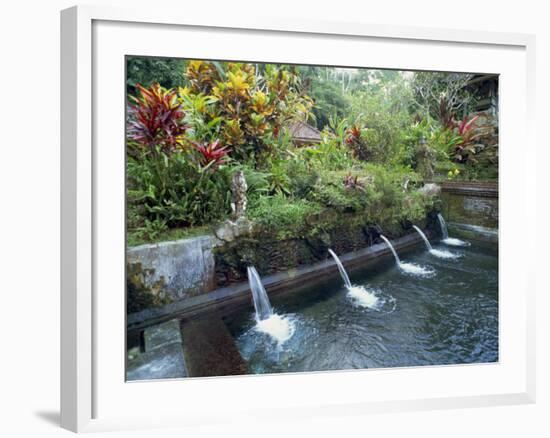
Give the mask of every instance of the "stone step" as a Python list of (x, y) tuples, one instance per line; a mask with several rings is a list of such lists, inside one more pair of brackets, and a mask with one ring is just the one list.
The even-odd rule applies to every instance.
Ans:
[(188, 373), (185, 364), (179, 320), (173, 319), (163, 323), (146, 328), (143, 333), (144, 345), (144, 352), (140, 351), (138, 347), (129, 351), (127, 361), (127, 370), (126, 374), (127, 380), (146, 380), (176, 378), (187, 377)]
[(127, 362), (126, 377), (128, 381), (178, 378), (187, 377), (188, 374), (185, 365), (182, 347), (181, 343), (170, 343), (147, 352), (143, 352), (128, 358)]
[(180, 321), (176, 319), (173, 319), (163, 323), (149, 327), (144, 330), (144, 348), (146, 352), (153, 350), (153, 349), (162, 347), (162, 346), (174, 343), (182, 343), (180, 325)]
[(185, 360), (189, 377), (198, 377), (232, 375), (248, 374), (248, 366), (240, 354), (233, 338), (227, 327), (219, 315), (215, 314), (191, 320), (183, 321), (181, 328)]

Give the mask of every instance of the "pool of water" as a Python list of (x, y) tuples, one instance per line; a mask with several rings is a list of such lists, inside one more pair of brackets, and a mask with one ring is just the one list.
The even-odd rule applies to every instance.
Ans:
[(349, 294), (340, 277), (293, 295), (272, 298), (271, 303), (276, 313), (289, 319), (293, 328), (292, 336), (282, 343), (257, 328), (252, 309), (237, 316), (228, 324), (241, 354), (248, 363), (250, 373), (270, 373), (455, 364), (498, 362), (498, 259), (495, 249), (476, 246), (457, 248), (435, 244), (434, 249), (451, 251), (460, 257), (453, 259), (436, 257), (425, 250), (403, 256), (401, 261), (421, 265), (434, 273), (430, 275), (418, 275), (406, 272), (389, 262), (374, 268), (350, 273), (351, 284), (362, 287), (370, 294)]

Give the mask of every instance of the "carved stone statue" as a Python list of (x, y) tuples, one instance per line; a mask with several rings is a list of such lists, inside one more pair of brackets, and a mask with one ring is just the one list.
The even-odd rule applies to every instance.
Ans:
[(435, 154), (433, 150), (427, 143), (426, 139), (423, 136), (420, 141), (415, 150), (416, 169), (425, 179), (429, 180), (433, 179), (434, 175), (434, 170)]
[(239, 170), (233, 175), (231, 188), (232, 196), (231, 209), (232, 207), (233, 217), (235, 220), (245, 216), (245, 214), (247, 203), (246, 193), (248, 187), (244, 175), (243, 171)]
[(245, 217), (247, 202), (246, 193), (248, 188), (243, 171), (237, 171), (232, 178), (231, 188), (232, 196), (231, 205), (233, 220), (227, 219), (217, 227), (214, 231), (217, 238), (225, 242), (231, 242), (239, 237), (251, 234), (253, 230), (253, 223)]

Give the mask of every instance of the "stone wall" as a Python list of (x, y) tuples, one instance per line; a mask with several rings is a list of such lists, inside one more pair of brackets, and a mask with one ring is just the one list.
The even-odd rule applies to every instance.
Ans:
[[(135, 339), (137, 334), (145, 328), (177, 318), (188, 322), (213, 315), (223, 318), (235, 313), (244, 308), (249, 308), (253, 305), (248, 283), (244, 281), (187, 299), (177, 301), (160, 307), (150, 308), (128, 315), (127, 320), (128, 334)], [(274, 274), (262, 275), (262, 283), (270, 297), (292, 294), (298, 294), (306, 288), (322, 284), (338, 276), (338, 269), (332, 258), (327, 254), (325, 258), (318, 262), (285, 270)], [(393, 260), (393, 256), (390, 249), (380, 238), (372, 246), (338, 255), (348, 274), (360, 270)], [(417, 232), (410, 230), (405, 236), (392, 240), (393, 247), (400, 255), (404, 255), (419, 248), (424, 248), (425, 244)], [(432, 230), (426, 230), (429, 239), (437, 237), (439, 228)], [(193, 338), (193, 333), (189, 333), (184, 337)], [(206, 330), (199, 327), (197, 330)]]
[[(348, 214), (324, 222), (324, 226), (307, 236), (283, 240), (277, 239), (273, 233), (265, 232), (239, 237), (229, 242), (225, 242), (212, 235), (208, 235), (176, 241), (145, 245), (129, 248), (127, 252), (127, 282), (128, 298), (127, 313), (131, 314), (150, 308), (157, 308), (172, 303), (189, 299), (232, 284), (246, 281), (246, 267), (253, 264), (262, 276), (286, 271), (326, 260), (330, 246), (338, 255), (368, 248), (374, 244), (382, 233), (391, 238), (397, 238), (414, 232), (411, 223), (406, 222), (388, 225), (382, 230), (375, 225), (366, 225), (361, 215)], [(438, 229), (433, 213), (425, 222), (415, 224), (423, 228)], [(326, 223), (333, 224), (328, 229)]]
[(492, 229), (498, 229), (498, 183), (450, 182), (442, 183), (442, 213), (445, 219), (449, 223), (474, 225)]
[[(366, 248), (373, 245), (379, 238), (380, 234), (384, 234), (390, 238), (398, 238), (413, 231), (411, 223), (404, 223), (382, 230), (377, 225), (367, 225), (357, 216), (350, 214), (335, 218), (330, 229), (326, 229), (308, 236), (284, 240), (279, 240), (268, 234), (239, 239), (214, 249), (216, 283), (217, 287), (225, 287), (231, 284), (246, 281), (246, 266), (254, 265), (262, 277), (306, 265), (310, 265), (326, 259), (329, 247), (339, 254), (348, 253)], [(423, 228), (438, 229), (435, 217), (429, 216), (425, 222), (415, 224)]]
[(214, 279), (215, 263), (213, 252), (214, 247), (221, 242), (213, 236), (206, 235), (187, 239), (132, 247), (127, 250), (127, 280), (135, 290), (135, 295), (148, 294), (158, 297), (158, 301), (172, 301), (194, 296), (215, 289)]

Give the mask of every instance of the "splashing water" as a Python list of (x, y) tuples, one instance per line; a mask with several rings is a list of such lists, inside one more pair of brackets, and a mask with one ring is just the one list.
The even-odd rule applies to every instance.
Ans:
[(455, 238), (446, 238), (441, 241), (441, 242), (447, 245), (461, 247), (469, 246), (472, 244), (469, 242), (465, 241)]
[[(328, 251), (334, 259), (338, 267), (341, 276), (348, 291), (348, 297), (356, 304), (360, 306), (375, 310), (381, 310), (386, 302), (386, 300), (380, 298), (377, 294), (370, 290), (369, 290), (362, 286), (353, 286), (346, 271), (337, 255), (330, 249)], [(388, 301), (394, 302), (395, 301), (391, 295)]]
[(332, 249), (327, 250), (334, 259), (336, 263), (341, 276), (344, 281), (345, 286), (349, 289), (352, 287), (351, 283), (347, 274), (340, 260), (336, 254), (332, 251)]
[(404, 272), (411, 275), (429, 277), (435, 275), (435, 271), (433, 268), (419, 265), (412, 263), (406, 262), (402, 262), (390, 241), (384, 236), (380, 234), (380, 236), (388, 246), (392, 252), (394, 256), (397, 266)]
[(457, 259), (461, 255), (453, 253), (449, 251), (445, 250), (434, 249), (425, 235), (415, 224), (413, 227), (420, 235), (424, 241), (430, 254), (436, 257), (444, 259)]
[(256, 323), (255, 330), (269, 335), (281, 345), (286, 341), (291, 338), (294, 333), (295, 327), (294, 321), (287, 316), (274, 313), (272, 308), (266, 291), (262, 283), (259, 275), (254, 267), (250, 265), (247, 269), (249, 284), (252, 293), (255, 310), (255, 315)]
[(270, 335), (277, 342), (279, 346), (292, 337), (295, 331), (295, 324), (293, 319), (285, 315), (279, 315), (275, 313), (266, 319), (258, 321), (255, 327), (256, 331)]
[(356, 286), (348, 289), (348, 296), (358, 303), (364, 307), (375, 308), (378, 302), (378, 298), (373, 292), (369, 291), (362, 286)]
[(431, 249), (429, 252), (434, 256), (439, 258), (446, 259), (451, 259), (451, 260), (460, 258), (462, 254), (457, 254), (450, 251), (444, 250), (435, 249)]
[(368, 289), (363, 286), (353, 286), (348, 289), (348, 293), (347, 295), (355, 305), (373, 310), (389, 313), (393, 312), (396, 307), (396, 299), (390, 295), (385, 295), (378, 291)]
[(398, 266), (404, 273), (416, 276), (427, 277), (431, 277), (435, 275), (435, 271), (432, 267), (424, 266), (413, 263), (405, 262), (401, 262)]
[(439, 222), (443, 239), (442, 238), (442, 243), (451, 246), (470, 246), (470, 242), (465, 241), (455, 238), (450, 238), (448, 234), (448, 229), (446, 223), (444, 219), (439, 212), (437, 216)]

